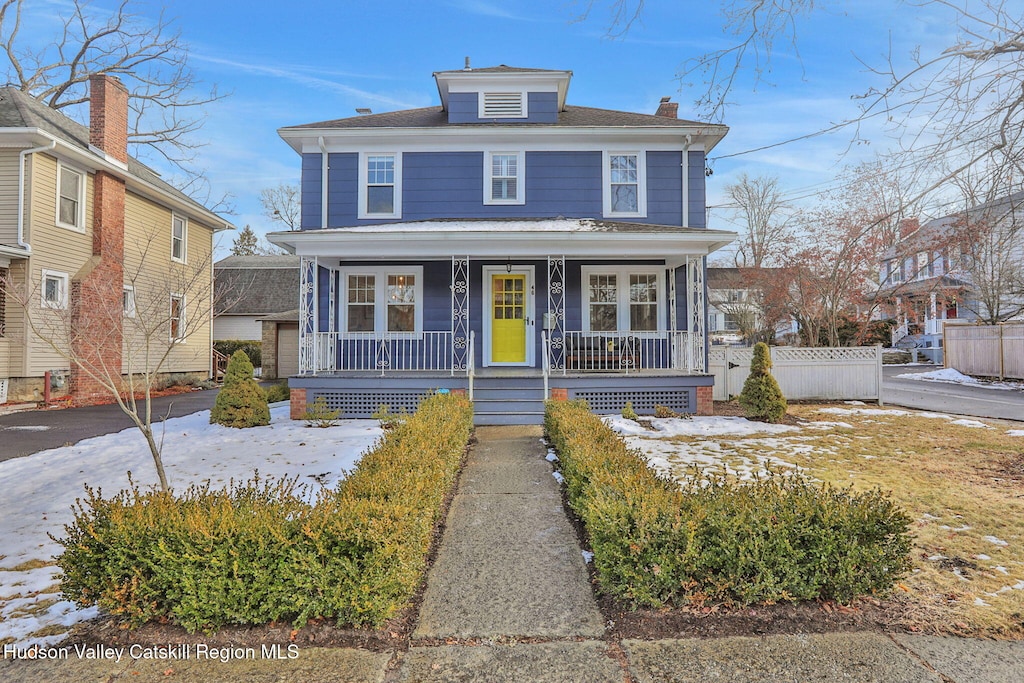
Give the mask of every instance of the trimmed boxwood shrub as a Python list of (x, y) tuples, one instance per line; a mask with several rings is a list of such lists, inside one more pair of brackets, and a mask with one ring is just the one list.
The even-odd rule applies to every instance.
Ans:
[(820, 598), (848, 601), (860, 595), (885, 593), (910, 569), (909, 517), (879, 490), (861, 493), (815, 484), (800, 476), (770, 475), (748, 484), (697, 473), (684, 484), (660, 477), (582, 402), (548, 402), (545, 419), (546, 431), (558, 454), (570, 505), (586, 526), (601, 590), (637, 607), (714, 603), (735, 604), (769, 603)]
[(748, 417), (774, 423), (781, 421), (787, 410), (787, 402), (775, 378), (771, 373), (772, 364), (769, 347), (763, 341), (754, 345), (751, 368), (738, 399)]
[(444, 499), (454, 485), (472, 428), (472, 405), (463, 395), (436, 395), (423, 401), (419, 410), (395, 428), (367, 454), (336, 490), (322, 490), (312, 499), (292, 481), (250, 481), (222, 491), (195, 485), (178, 494), (134, 487), (107, 499), (91, 488), (75, 506), (73, 523), (65, 526), (65, 538), (56, 539), (65, 549), (57, 561), (63, 573), (62, 592), (82, 606), (97, 605), (134, 626), (155, 619), (169, 619), (190, 631), (210, 631), (229, 624), (256, 624), (286, 620), (298, 628), (314, 617), (330, 618), (344, 625), (380, 625), (408, 602), (421, 582), (434, 528)]
[(253, 367), (244, 351), (239, 350), (232, 355), (227, 367), (223, 386), (215, 399), (215, 403), (210, 414), (210, 423), (239, 428), (244, 428), (268, 425), (270, 421), (270, 415), (266, 393), (259, 386), (253, 378)]

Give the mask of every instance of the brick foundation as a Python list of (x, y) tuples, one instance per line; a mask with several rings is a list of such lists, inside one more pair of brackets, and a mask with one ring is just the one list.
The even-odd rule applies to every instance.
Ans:
[(298, 389), (292, 388), (290, 391), (290, 417), (294, 420), (298, 420), (303, 418), (307, 409), (307, 389)]
[(568, 401), (568, 388), (552, 388), (549, 390), (550, 396), (550, 400), (555, 401)]
[(713, 397), (713, 386), (696, 386), (697, 410), (696, 415), (709, 416), (714, 414)]

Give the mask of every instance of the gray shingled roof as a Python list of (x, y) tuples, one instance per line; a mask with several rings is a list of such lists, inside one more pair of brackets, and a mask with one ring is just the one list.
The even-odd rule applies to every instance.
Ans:
[(471, 73), (517, 73), (521, 72), (526, 73), (562, 73), (566, 70), (557, 70), (508, 66), (503, 64), (498, 66), (466, 69), (457, 69), (434, 72), (438, 74)]
[(299, 289), (299, 256), (232, 256), (215, 263), (215, 315), (268, 315), (288, 311), (295, 308)]
[[(51, 134), (72, 145), (88, 150), (90, 146), (90, 136), (88, 127), (76, 122), (57, 110), (51, 108), (13, 86), (0, 87), (0, 127), (21, 128), (38, 128)], [(137, 178), (148, 183), (205, 212), (210, 211), (161, 178), (159, 174), (135, 158), (128, 156), (128, 171)]]
[[(286, 129), (367, 128), (428, 128), (451, 127), (506, 127), (527, 125), (523, 123), (449, 123), (441, 105), (423, 108), (365, 115), (286, 127)], [(528, 124), (534, 126), (585, 127), (679, 127), (711, 125), (695, 121), (645, 114), (567, 105), (559, 114), (557, 124)]]

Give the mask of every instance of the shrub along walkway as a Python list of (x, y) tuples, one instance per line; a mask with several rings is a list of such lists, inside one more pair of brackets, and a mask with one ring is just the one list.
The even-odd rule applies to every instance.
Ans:
[(377, 683), (428, 681), (640, 683), (670, 681), (854, 681), (920, 682), (1018, 681), (1024, 662), (1024, 644), (869, 632), (701, 639), (690, 637), (649, 641), (606, 638), (602, 617), (593, 598), (581, 550), (563, 510), (559, 488), (544, 457), (546, 452), (537, 427), (481, 427), (450, 510), (438, 557), (430, 573), (417, 628), (406, 651), (376, 652), (354, 649), (302, 648), (294, 661), (266, 660), (257, 647), (255, 659), (169, 661), (165, 660), (109, 661), (81, 660), (72, 651), (68, 660), (42, 662), (0, 661), (0, 679), (6, 682), (59, 683), (81, 680), (146, 682), (171, 680), (244, 682), (298, 680), (312, 683), (370, 681)]

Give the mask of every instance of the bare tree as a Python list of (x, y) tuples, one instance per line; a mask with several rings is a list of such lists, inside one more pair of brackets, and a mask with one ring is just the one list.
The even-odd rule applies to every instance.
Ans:
[(770, 265), (784, 249), (789, 236), (788, 216), (783, 215), (787, 208), (780, 191), (778, 178), (770, 177), (749, 178), (744, 172), (735, 183), (724, 188), (731, 201), (730, 207), (737, 211), (744, 225), (744, 232), (734, 257), (737, 267), (761, 268)]
[(262, 189), (260, 199), (265, 215), (272, 220), (283, 224), (291, 231), (299, 230), (301, 226), (301, 194), (299, 186), (282, 183), (275, 187)]
[(85, 0), (71, 0), (66, 10), (57, 12), (62, 27), (48, 44), (27, 45), (21, 32), (26, 0), (1, 0), (0, 5), (0, 52), (7, 61), (6, 76), (9, 82), (50, 107), (71, 115), (82, 114), (88, 99), (89, 76), (104, 73), (119, 76), (129, 90), (129, 143), (149, 149), (187, 175), (196, 176), (190, 166), (200, 145), (194, 135), (204, 123), (203, 107), (223, 97), (215, 86), (205, 93), (199, 91), (200, 84), (188, 63), (188, 48), (171, 22), (162, 14), (153, 22), (145, 20), (134, 11), (134, 0), (120, 0), (113, 12), (102, 9)]
[[(108, 262), (103, 266), (123, 270), (123, 280), (113, 277), (93, 286), (88, 311), (78, 304), (74, 291), (60, 294), (67, 304), (55, 306), (40, 306), (42, 283), (17, 280), (8, 272), (0, 287), (8, 302), (16, 303), (23, 313), (27, 326), (26, 334), (31, 334), (76, 369), (102, 387), (102, 391), (117, 404), (144, 436), (155, 466), (160, 486), (166, 491), (169, 487), (162, 457), (163, 435), (155, 430), (152, 400), (154, 391), (165, 374), (171, 371), (175, 360), (190, 360), (191, 356), (208, 358), (209, 346), (186, 343), (209, 325), (213, 294), (210, 273), (210, 254), (191, 253), (189, 263), (165, 266), (164, 244), (153, 233), (148, 239), (134, 243), (135, 252), (127, 252), (119, 263)], [(110, 354), (110, 348), (120, 348), (120, 354)]]
[(964, 273), (970, 284), (963, 305), (976, 314), (979, 319), (989, 324), (995, 324), (1024, 315), (1024, 191), (1011, 192), (1012, 180), (996, 178), (994, 182), (988, 184), (969, 178), (958, 184), (966, 207), (956, 218), (953, 233), (955, 249), (959, 262), (954, 261), (953, 266)]
[[(944, 159), (949, 169), (920, 188), (920, 195), (931, 191), (964, 171), (998, 158), (1000, 163), (1021, 172), (1024, 161), (1024, 21), (1020, 5), (1002, 0), (975, 0), (969, 3), (950, 0), (918, 0), (904, 3), (911, 12), (923, 7), (942, 13), (955, 33), (947, 44), (931, 43), (917, 47), (908, 55), (890, 54), (879, 63), (867, 65), (877, 78), (876, 86), (850, 95), (860, 102), (860, 114), (818, 130), (808, 130), (803, 138), (846, 128), (858, 134), (861, 124), (877, 119), (899, 140), (898, 160), (889, 164), (904, 167), (916, 162), (924, 166)], [(696, 103), (704, 117), (721, 121), (735, 93), (741, 74), (751, 74), (754, 87), (769, 77), (773, 56), (780, 52), (799, 59), (798, 26), (803, 19), (829, 3), (818, 0), (720, 0), (725, 33), (736, 38), (730, 45), (685, 61), (680, 68), (680, 81), (698, 78), (704, 82)], [(611, 9), (608, 34), (621, 35), (643, 16), (644, 0), (589, 0), (584, 3), (584, 17), (600, 5)]]

